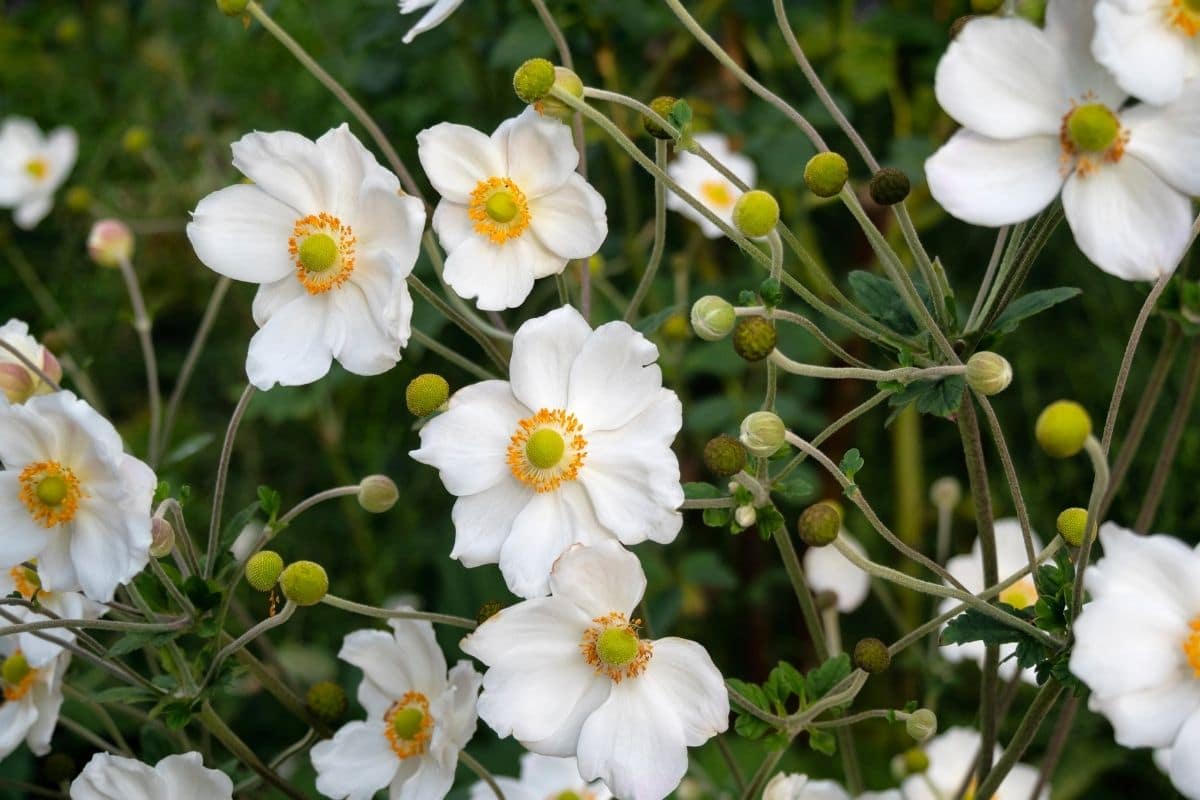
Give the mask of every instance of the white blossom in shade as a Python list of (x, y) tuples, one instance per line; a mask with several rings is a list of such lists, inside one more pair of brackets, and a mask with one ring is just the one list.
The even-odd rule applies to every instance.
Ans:
[(600, 780), (621, 800), (661, 800), (678, 786), (688, 767), (687, 748), (699, 746), (728, 727), (729, 705), (723, 679), (705, 649), (694, 642), (677, 638), (641, 640), (633, 613), (644, 593), (647, 581), (637, 557), (612, 541), (589, 547), (574, 547), (559, 558), (550, 579), (551, 596), (524, 601), (499, 612), (462, 640), (461, 649), (488, 665), (478, 706), (480, 717), (501, 737), (512, 736), (531, 751), (552, 756), (576, 756), (583, 780)]
[(437, 645), (431, 623), (421, 620), (389, 619), (390, 631), (360, 630), (346, 636), (338, 657), (364, 671), (356, 696), (367, 712), (367, 720), (351, 722), (339, 729), (333, 738), (316, 744), (310, 756), (317, 773), (317, 789), (325, 796), (338, 799), (369, 800), (380, 790), (388, 787), (391, 800), (442, 800), (453, 784), (459, 753), (474, 734), (477, 724), (476, 703), (481, 677), (469, 661), (461, 661), (447, 673), (446, 659)]
[(152, 767), (138, 760), (104, 753), (96, 753), (70, 785), (70, 800), (231, 800), (233, 793), (233, 781), (223, 772), (205, 767), (199, 752), (166, 756)]
[[(668, 175), (679, 184), (680, 188), (697, 199), (725, 223), (732, 225), (732, 210), (743, 191), (699, 156), (682, 150), (667, 168)], [(756, 180), (756, 167), (748, 157), (731, 150), (728, 137), (718, 133), (701, 133), (694, 137), (695, 141), (748, 186), (753, 187)], [(718, 238), (724, 235), (722, 230), (689, 204), (686, 200), (673, 192), (667, 192), (666, 206), (697, 223), (707, 238)]]
[(0, 526), (0, 564), (19, 564), (35, 559), (40, 586), (47, 592), (82, 591), (88, 598), (101, 603), (110, 601), (117, 586), (129, 582), (148, 563), (151, 540), (151, 503), (157, 480), (152, 470), (143, 462), (125, 453), (120, 436), (110, 422), (68, 390), (33, 398), (20, 405), (0, 406)]
[(1127, 96), (1091, 55), (1094, 0), (1049, 0), (1044, 31), (1020, 18), (978, 18), (966, 25), (938, 64), (935, 90), (941, 106), (964, 127), (926, 162), (926, 173), (934, 198), (953, 216), (978, 225), (1003, 226), (1032, 218), (1061, 194), (1066, 220), (1081, 251), (1103, 271), (1127, 280), (1153, 280), (1174, 269), (1188, 244), (1193, 218), (1189, 196), (1200, 194), (1200, 82), (1188, 83), (1179, 99), (1168, 106), (1125, 105)]
[(1106, 717), (1113, 726), (1116, 741), (1124, 747), (1150, 747), (1162, 750), (1156, 759), (1181, 793), (1193, 800), (1200, 798), (1200, 551), (1168, 535), (1140, 536), (1113, 523), (1106, 523), (1099, 532), (1104, 554), (1085, 574), (1085, 583), (1092, 600), (1085, 605), (1074, 627), (1075, 643), (1068, 666), (1092, 690), (1088, 707)]
[(531, 106), (520, 115), (503, 122), (491, 136), (464, 125), (441, 123), (418, 133), (418, 157), (431, 183), (441, 196), (431, 222), (446, 253), (444, 279), (459, 296), (475, 300), (479, 309), (498, 310), (517, 307), (528, 297), (536, 279), (562, 273), (569, 260), (589, 257), (597, 252), (607, 235), (606, 204), (603, 197), (575, 171), (579, 160), (570, 129), (555, 118), (542, 116)]
[[(52, 387), (8, 349), (0, 347), (0, 396), (12, 403), (20, 403), (35, 395), (46, 394), (54, 391)], [(0, 339), (17, 350), (21, 355), (57, 383), (61, 380), (62, 372), (60, 364), (52, 353), (29, 334), (28, 324), (20, 320), (11, 319), (0, 328)]]
[[(107, 613), (107, 607), (88, 599), (78, 592), (51, 592), (43, 590), (35, 570), (22, 564), (18, 564), (6, 570), (0, 569), (0, 598), (16, 594), (28, 601), (36, 600), (37, 604), (62, 619), (97, 619)], [(16, 635), (17, 645), (30, 665), (37, 667), (45, 666), (64, 650), (61, 645), (38, 636), (31, 631)], [(0, 636), (4, 636), (4, 629), (11, 624), (20, 624), (47, 620), (51, 617), (22, 606), (14, 606), (7, 609), (9, 613), (18, 618), (16, 623), (0, 618)], [(56, 638), (73, 643), (77, 637), (71, 628), (57, 628), (50, 631)]]
[(16, 637), (0, 636), (0, 661), (3, 665), (3, 675), (0, 679), (3, 703), (0, 703), (0, 760), (6, 758), (24, 742), (34, 755), (41, 756), (50, 752), (50, 743), (63, 701), (62, 686), (63, 676), (70, 662), (71, 654), (64, 651), (41, 667), (33, 667), (20, 649)]
[[(944, 800), (949, 797), (956, 797), (962, 786), (968, 785), (967, 797), (973, 797), (976, 781), (971, 775), (976, 766), (981, 740), (980, 734), (975, 730), (962, 727), (954, 727), (937, 736), (923, 747), (930, 763), (925, 773), (911, 775), (902, 782), (901, 790), (904, 800)], [(1050, 787), (1044, 787), (1035, 797), (1034, 790), (1038, 782), (1038, 769), (1023, 763), (1016, 763), (990, 800), (1050, 800)], [(996, 759), (1002, 754), (998, 745), (995, 749)]]
[[(535, 753), (525, 753), (520, 760), (520, 779), (496, 776), (496, 781), (507, 800), (611, 800), (612, 796), (602, 783), (585, 781), (580, 775), (577, 760), (573, 757), (557, 757), (545, 756)], [(481, 781), (472, 786), (470, 800), (494, 800), (495, 794), (487, 784)]]
[(498, 562), (510, 589), (523, 598), (546, 594), (553, 561), (574, 543), (590, 544), (616, 539), (630, 546), (649, 539), (663, 544), (673, 541), (682, 526), (679, 466), (670, 446), (682, 424), (681, 404), (675, 393), (663, 387), (656, 346), (624, 322), (611, 322), (593, 330), (574, 308), (564, 307), (524, 323), (514, 337), (509, 382), (491, 380), (462, 388), (450, 398), (447, 411), (430, 420), (420, 431), (421, 448), (410, 453), (417, 461), (436, 467), (447, 490), (457, 497), (452, 513), (456, 536), (451, 556), (469, 567)]
[(399, 0), (399, 9), (401, 14), (409, 14), (422, 9), (429, 9), (403, 37), (403, 43), (408, 44), (418, 35), (435, 27), (447, 19), (465, 0)]
[(872, 791), (863, 793), (853, 798), (845, 788), (837, 782), (829, 780), (811, 780), (806, 775), (793, 773), (778, 773), (767, 783), (762, 795), (762, 800), (903, 800), (899, 790)]
[(1191, 0), (1098, 0), (1095, 7), (1096, 28), (1092, 43), (1092, 52), (1097, 61), (1111, 72), (1122, 89), (1149, 104), (1172, 104), (1180, 98), (1186, 81), (1200, 74), (1200, 7)]
[[(813, 593), (830, 592), (836, 594), (838, 610), (844, 614), (852, 612), (861, 606), (870, 592), (870, 576), (854, 564), (832, 545), (821, 547), (809, 547), (803, 557), (804, 572)], [(858, 541), (843, 529), (838, 536), (854, 550), (866, 558), (867, 553)]]
[(246, 368), (250, 382), (263, 391), (280, 385), (304, 385), (323, 378), (335, 358), (347, 371), (360, 375), (378, 375), (396, 365), (411, 333), (412, 300), (405, 282), (416, 261), (425, 220), (424, 206), (417, 198), (402, 195), (398, 177), (381, 166), (344, 124), (313, 141), (292, 132), (250, 133), (232, 145), (233, 165), (253, 182), (233, 185), (208, 195), (198, 205), (186, 230), (197, 256), (209, 269), (233, 279), (260, 284), (251, 309), (259, 329), (250, 342)]
[(77, 135), (73, 129), (65, 127), (56, 128), (47, 136), (29, 119), (13, 116), (0, 123), (0, 207), (14, 209), (14, 221), (22, 229), (32, 229), (48, 214), (53, 204), (54, 194), (66, 179), (75, 163), (78, 149)]
[[(1028, 566), (1029, 562), (1020, 525), (1016, 519), (1006, 518), (994, 522), (999, 579), (1003, 580)], [(970, 593), (978, 594), (987, 588), (983, 575), (983, 562), (980, 542), (976, 539), (969, 554), (954, 556), (947, 561), (946, 568)], [(1024, 609), (1036, 603), (1038, 594), (1033, 578), (1027, 575), (999, 594), (998, 600), (1018, 609)], [(986, 647), (982, 642), (969, 642), (961, 644), (946, 644), (939, 649), (948, 661), (957, 662), (971, 660), (983, 665)], [(1005, 680), (1011, 680), (1020, 668), (1013, 657), (1017, 644), (1001, 644), (999, 648), (1001, 662), (998, 673)], [(959, 605), (959, 601), (947, 598), (939, 605), (938, 614), (944, 613)], [(1035, 669), (1024, 669), (1021, 678), (1029, 684), (1037, 684)], [(1041, 543), (1035, 532), (1031, 532), (1035, 553), (1041, 551)]]

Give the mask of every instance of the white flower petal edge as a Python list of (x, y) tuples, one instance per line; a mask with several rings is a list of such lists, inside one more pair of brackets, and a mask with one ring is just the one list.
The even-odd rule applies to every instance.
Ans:
[[(97, 619), (108, 612), (107, 606), (96, 603), (76, 592), (48, 592), (41, 588), (36, 571), (19, 564), (7, 570), (0, 570), (0, 598), (16, 593), (26, 600), (33, 600), (36, 593), (38, 604), (63, 619)], [(63, 652), (63, 646), (39, 637), (33, 632), (17, 634), (17, 646), (32, 667), (45, 666)], [(48, 616), (24, 607), (11, 607), (8, 612), (19, 618), (17, 622), (0, 621), (0, 636), (8, 625), (49, 620)], [(56, 631), (55, 637), (72, 644), (76, 638), (75, 631), (66, 628)]]
[[(576, 546), (559, 557), (551, 577), (551, 596), (526, 601), (500, 611), (462, 641), (462, 650), (487, 664), (478, 714), (501, 736), (512, 735), (532, 751), (557, 756), (576, 755), (583, 779), (602, 781), (616, 796), (629, 800), (662, 800), (680, 783), (687, 769), (687, 748), (698, 746), (728, 727), (729, 705), (722, 677), (703, 648), (694, 642), (673, 638), (649, 641), (638, 638), (636, 621), (630, 618), (645, 588), (645, 577), (637, 558), (613, 541), (589, 547)], [(546, 696), (556, 697), (556, 704), (543, 702)]]
[(134, 759), (102, 753), (96, 753), (72, 783), (70, 789), (71, 800), (130, 800), (134, 798), (203, 798), (207, 800), (231, 800), (233, 790), (232, 780), (221, 771), (204, 767), (201, 756), (197, 751), (165, 757), (152, 767)]
[[(46, 394), (53, 391), (53, 387), (7, 349), (0, 348), (0, 394), (11, 403), (20, 403), (35, 395)], [(16, 319), (11, 319), (0, 328), (0, 339), (15, 349), (27, 360), (56, 382), (61, 381), (62, 371), (57, 360), (51, 352), (30, 335), (27, 323)]]
[(1195, 34), (1200, 27), (1200, 15), (1183, 8), (1169, 9), (1166, 3), (1150, 2), (1127, 3), (1120, 0), (1099, 0), (1095, 6), (1096, 29), (1091, 44), (1093, 54), (1098, 62), (1110, 71), (1124, 90), (1146, 102), (1160, 105), (1175, 102), (1181, 94), (1185, 80), (1194, 75), (1200, 49), (1194, 41)]
[[(63, 701), (62, 687), (63, 677), (70, 663), (70, 652), (62, 652), (47, 664), (35, 668), (23, 663), (21, 679), (14, 684), (2, 683), (5, 701), (0, 707), (0, 760), (6, 758), (24, 742), (34, 755), (42, 756), (50, 752), (50, 743)], [(0, 662), (12, 658), (21, 659), (23, 655), (14, 638), (0, 636)]]
[[(837, 782), (829, 780), (810, 780), (806, 775), (793, 773), (777, 773), (767, 784), (763, 791), (762, 800), (852, 800), (849, 792)], [(898, 790), (886, 790), (877, 792), (868, 792), (858, 795), (857, 800), (904, 800)]]
[[(585, 781), (580, 774), (577, 760), (573, 757), (558, 757), (546, 756), (535, 753), (524, 753), (520, 760), (520, 778), (516, 779), (500, 777), (496, 778), (507, 800), (546, 800), (550, 798), (585, 798), (589, 800), (611, 800), (612, 795), (601, 783)], [(472, 786), (469, 800), (494, 800), (495, 794), (487, 784), (481, 781)]]
[(406, 14), (432, 6), (412, 28), (402, 37), (405, 44), (411, 43), (416, 36), (437, 26), (446, 19), (462, 4), (463, 0), (399, 0), (399, 9), (401, 14)]
[(23, 229), (32, 229), (48, 214), (52, 206), (54, 194), (66, 179), (75, 163), (78, 151), (78, 140), (74, 130), (64, 127), (57, 128), (45, 137), (35, 123), (23, 117), (7, 117), (0, 126), (0, 207), (14, 208), (14, 222)]
[[(732, 210), (743, 191), (699, 156), (689, 152), (681, 152), (667, 167), (668, 175), (686, 192), (696, 198), (709, 210), (725, 223), (732, 225)], [(753, 187), (756, 181), (757, 172), (755, 165), (748, 157), (732, 151), (728, 137), (718, 133), (701, 133), (694, 137), (699, 144), (748, 186)], [(679, 195), (669, 191), (666, 201), (668, 207), (698, 224), (704, 236), (715, 239), (724, 235), (721, 229)]]
[[(902, 783), (901, 792), (905, 800), (936, 800), (955, 795), (966, 782), (975, 765), (981, 741), (980, 735), (977, 731), (961, 727), (954, 727), (937, 736), (923, 747), (930, 762), (926, 773), (908, 776)], [(999, 785), (996, 795), (1001, 800), (1025, 800), (1031, 797), (1038, 780), (1038, 770), (1028, 765), (1018, 762)], [(1050, 793), (1049, 787), (1044, 787), (1034, 800), (1048, 800)], [(996, 758), (1000, 756), (1001, 749), (998, 745), (995, 749)]]
[[(870, 593), (870, 577), (842, 554), (836, 547), (831, 545), (822, 547), (809, 547), (803, 557), (803, 567), (811, 589), (815, 592), (833, 592), (837, 599), (837, 608), (842, 614), (851, 613), (861, 606)], [(838, 536), (854, 550), (865, 557), (867, 553), (860, 543), (843, 529)]]

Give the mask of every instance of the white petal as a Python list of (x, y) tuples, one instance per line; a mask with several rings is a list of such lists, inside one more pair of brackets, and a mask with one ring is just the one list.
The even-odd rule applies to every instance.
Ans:
[(531, 319), (521, 325), (514, 337), (510, 373), (513, 394), (526, 406), (533, 410), (566, 408), (568, 386), (572, 365), (592, 332), (586, 321), (573, 307), (565, 306), (540, 317)]
[(104, 753), (96, 753), (71, 784), (70, 793), (72, 800), (156, 800), (168, 796), (168, 787), (165, 778), (157, 773), (155, 769), (135, 759), (119, 757)]
[(460, 497), (453, 506), (452, 517), (455, 530), (455, 541), (450, 557), (460, 561), (466, 567), (475, 567), (483, 564), (498, 563), (502, 545), (512, 528), (513, 521), (533, 496), (533, 490), (513, 478), (502, 478), (496, 485), (479, 493)]
[(232, 796), (233, 784), (230, 778), (222, 772), (204, 767), (199, 753), (192, 752), (186, 754), (169, 756), (159, 761), (155, 766), (155, 770), (166, 779), (168, 787), (168, 796), (185, 800), (208, 798), (212, 800), (221, 800)]
[(37, 194), (22, 202), (16, 207), (13, 215), (14, 221), (19, 228), (26, 230), (31, 230), (47, 216), (53, 206), (53, 196), (49, 194)]
[(317, 381), (328, 373), (332, 360), (332, 349), (326, 337), (328, 307), (327, 299), (320, 296), (305, 295), (279, 309), (250, 340), (246, 369), (249, 381), (260, 390), (267, 391), (277, 383), (284, 386), (304, 385)]
[(457, 764), (457, 757), (454, 765), (444, 766), (431, 757), (424, 757), (417, 760), (417, 767), (413, 774), (406, 776), (401, 780), (393, 782), (388, 800), (442, 800), (447, 794), (454, 782), (454, 768)]
[(37, 711), (31, 702), (7, 702), (0, 705), (0, 759), (4, 759), (18, 748), (37, 719)]
[[(403, 36), (403, 43), (408, 44), (419, 34), (429, 30), (438, 25), (447, 18), (462, 4), (463, 0), (437, 0), (432, 3), (432, 8)], [(406, 13), (406, 4), (401, 2), (401, 12)], [(423, 7), (431, 3), (421, 3), (418, 7)]]
[(1049, 785), (1043, 786), (1038, 794), (1034, 796), (1034, 789), (1039, 783), (1040, 770), (1026, 764), (1019, 763), (1014, 765), (1007, 776), (1002, 780), (997, 793), (997, 797), (1008, 797), (1033, 800), (1049, 800), (1050, 794), (1050, 789)]
[(483, 676), (477, 671), (471, 661), (462, 659), (447, 674), (447, 687), (443, 693), (440, 708), (440, 725), (435, 733), (432, 745), (435, 752), (456, 752), (464, 748), (473, 736), (477, 727), (477, 698), (482, 685)]
[(48, 674), (40, 677), (34, 684), (27, 698), (32, 698), (32, 703), (36, 709), (36, 716), (26, 735), (26, 743), (32, 753), (37, 756), (44, 756), (50, 752), (50, 745), (64, 699), (62, 691), (62, 671), (71, 658), (69, 652), (59, 656), (61, 667), (56, 666), (47, 670)]
[(563, 554), (554, 566), (549, 585), (554, 596), (568, 600), (573, 603), (591, 619), (617, 611), (629, 617), (642, 598), (646, 587), (646, 578), (638, 557), (615, 542), (609, 541), (586, 547), (576, 547)]
[(1115, 110), (1122, 105), (1127, 96), (1110, 73), (1096, 61), (1092, 51), (1096, 25), (1094, 10), (1095, 0), (1057, 0), (1046, 7), (1045, 36), (1060, 55), (1065, 65), (1065, 87), (1067, 95), (1077, 102), (1100, 102)]
[(1189, 82), (1177, 101), (1166, 107), (1136, 106), (1121, 115), (1122, 124), (1129, 130), (1130, 138), (1125, 154), (1143, 160), (1158, 176), (1186, 195), (1200, 195), (1200, 80)]
[(382, 721), (368, 722), (351, 722), (337, 731), (333, 739), (320, 742), (311, 750), (311, 760), (318, 774), (316, 784), (318, 791), (331, 799), (370, 800), (376, 792), (390, 784), (401, 762), (391, 748)]
[(1092, 695), (1089, 699), (1089, 708), (1104, 715), (1113, 726), (1117, 743), (1125, 747), (1168, 747), (1175, 742), (1181, 728), (1188, 718), (1200, 711), (1200, 682), (1196, 681), (1189, 665), (1182, 669), (1176, 679), (1138, 691), (1124, 692), (1110, 696)]
[(279, 280), (295, 271), (295, 265), (288, 253), (288, 241), (297, 218), (296, 213), (257, 186), (238, 184), (217, 191), (203, 198), (197, 206), (187, 227), (187, 235), (200, 261), (217, 273), (242, 281), (265, 283)]
[[(336, 337), (342, 345), (333, 350), (333, 355), (343, 367), (352, 373), (365, 376), (382, 374), (396, 365), (400, 359), (401, 346), (407, 341), (407, 330), (393, 330), (383, 327), (384, 321), (376, 317), (362, 289), (351, 281), (330, 293), (331, 307), (327, 319), (327, 326), (340, 328), (340, 334)], [(404, 332), (404, 341), (399, 337)]]
[(70, 552), (74, 567), (84, 594), (98, 602), (110, 602), (117, 586), (133, 578), (128, 569), (132, 555), (123, 535), (121, 518), (108, 509), (95, 508), (96, 504), (81, 505), (79, 512), (71, 523)]
[(660, 397), (662, 374), (657, 364), (658, 348), (625, 322), (611, 322), (597, 328), (584, 343), (571, 368), (567, 404), (567, 408), (578, 416), (586, 432), (616, 429), (626, 424)]
[(1149, 103), (1160, 104), (1174, 102), (1182, 91), (1187, 65), (1185, 55), (1187, 40), (1169, 25), (1164, 8), (1154, 7), (1138, 10), (1128, 10), (1113, 2), (1098, 2), (1095, 8), (1096, 29), (1092, 44), (1092, 52), (1097, 61), (1111, 72), (1124, 90)]
[[(46, 546), (37, 556), (37, 572), (43, 588), (50, 592), (76, 591), (80, 589), (80, 583), (71, 554), (72, 537), (68, 535), (50, 536)], [(66, 530), (60, 531), (65, 534)]]
[(426, 217), (424, 205), (417, 197), (398, 195), (393, 183), (396, 179), (389, 173), (379, 168), (360, 188), (355, 219), (355, 233), (358, 247), (364, 252), (370, 253), (382, 251), (392, 254), (403, 269), (406, 277), (418, 257)]
[(651, 658), (644, 673), (637, 680), (645, 679), (649, 683), (643, 690), (657, 694), (672, 711), (681, 724), (686, 744), (690, 747), (700, 746), (713, 736), (727, 729), (730, 710), (728, 697), (723, 678), (705, 648), (693, 641), (674, 637), (655, 640)]
[(582, 539), (576, 530), (575, 515), (559, 490), (533, 495), (513, 521), (511, 531), (501, 548), (499, 564), (510, 591), (523, 598), (539, 597), (549, 592), (549, 578), (554, 561), (569, 547)]
[(1200, 553), (1174, 537), (1165, 535), (1142, 536), (1110, 522), (1101, 526), (1099, 537), (1105, 555), (1090, 567), (1085, 576), (1087, 589), (1094, 597), (1119, 600), (1129, 597), (1147, 600), (1164, 609), (1174, 608), (1173, 616), (1180, 621), (1188, 621), (1200, 605)]
[(951, 117), (973, 131), (992, 138), (1012, 139), (1041, 135), (1058, 136), (1062, 116), (1070, 107), (1061, 85), (1066, 64), (1044, 33), (1025, 20), (1016, 18), (976, 18), (964, 27), (948, 48), (937, 67), (935, 89), (938, 101)]
[(604, 198), (578, 174), (572, 172), (563, 185), (549, 193), (532, 201), (530, 207), (532, 231), (546, 247), (561, 257), (571, 259), (589, 257), (598, 251), (607, 234), (606, 204)]
[(1190, 634), (1186, 621), (1162, 615), (1162, 607), (1148, 603), (1137, 603), (1124, 599), (1104, 598), (1087, 603), (1075, 626), (1076, 644), (1071, 653), (1070, 669), (1099, 695), (1110, 695), (1152, 688), (1187, 677), (1186, 661), (1182, 646)]
[(452, 252), (471, 236), (475, 235), (475, 223), (470, 218), (467, 206), (443, 198), (436, 206), (432, 219), (432, 226), (437, 235), (442, 248), (448, 252)]
[(506, 174), (504, 156), (487, 135), (467, 126), (449, 123), (440, 123), (417, 134), (418, 156), (423, 169), (436, 191), (444, 198), (465, 205), (471, 193), (481, 181)]
[(460, 647), (463, 652), (476, 658), (491, 667), (506, 663), (534, 662), (544, 658), (565, 659), (568, 654), (579, 654), (579, 642), (591, 622), (591, 616), (570, 602), (556, 597), (542, 597), (518, 603), (503, 609), (461, 640)]
[(924, 164), (932, 196), (952, 215), (970, 223), (995, 227), (1015, 223), (1032, 217), (1048, 205), (1061, 189), (1063, 181), (1059, 165), (1061, 147), (1056, 137), (1042, 136), (1004, 140), (987, 138), (968, 130), (960, 130)]
[(316, 143), (296, 133), (285, 131), (273, 132), (252, 132), (232, 144), (233, 166), (253, 181), (256, 187), (296, 212), (295, 218), (330, 211), (336, 196), (337, 176), (331, 173), (324, 154)]
[[(374, 188), (398, 201), (403, 200), (397, 195), (400, 190), (399, 178), (379, 164), (375, 157), (350, 130), (348, 124), (344, 123), (319, 137), (315, 143), (325, 162), (326, 173), (330, 176), (328, 205), (324, 210), (345, 220), (352, 219), (361, 225), (364, 214), (379, 213), (386, 214), (383, 198), (369, 190)], [(356, 232), (361, 242), (370, 239), (372, 234), (382, 232), (378, 227), (368, 230), (355, 227)], [(415, 201), (423, 209), (423, 205), (415, 198), (406, 198)]]
[(1175, 787), (1189, 799), (1200, 798), (1200, 758), (1196, 758), (1200, 750), (1200, 712), (1193, 715), (1183, 727), (1173, 748), (1170, 759), (1170, 778)]
[(36, 522), (19, 498), (20, 484), (16, 469), (0, 471), (0, 563), (16, 565), (37, 557), (48, 543), (53, 533)]
[(535, 278), (532, 260), (542, 261), (537, 252), (541, 247), (528, 233), (500, 245), (478, 235), (471, 235), (448, 254), (445, 264), (444, 280), (463, 299), (476, 299), (476, 306), (482, 310), (502, 310), (520, 306), (532, 290)]
[[(864, 602), (870, 591), (870, 580), (868, 575), (843, 555), (835, 546), (811, 547), (803, 555), (803, 565), (806, 577), (813, 592), (831, 591), (836, 595), (838, 610), (842, 613), (849, 613), (857, 609)], [(865, 556), (865, 552), (860, 544), (847, 533), (843, 532), (839, 536), (853, 549)]]
[(509, 125), (502, 125), (492, 139), (506, 154), (507, 174), (529, 199), (536, 199), (561, 188), (574, 173), (579, 160), (570, 128), (555, 117), (544, 117), (530, 106)]

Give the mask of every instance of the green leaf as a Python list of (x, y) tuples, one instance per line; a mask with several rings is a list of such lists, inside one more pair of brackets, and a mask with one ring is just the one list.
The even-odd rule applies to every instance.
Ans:
[(865, 462), (857, 448), (850, 448), (844, 455), (840, 463), (839, 468), (848, 479), (853, 482), (856, 474), (863, 468)]
[[(1014, 627), (1006, 624), (971, 607), (949, 622), (941, 636), (941, 644), (959, 644), (976, 641), (980, 641), (989, 645), (1019, 642), (1026, 636)], [(996, 607), (1020, 619), (1025, 618), (1016, 608), (1003, 603), (996, 603)]]
[(809, 746), (814, 751), (829, 756), (833, 756), (836, 752), (836, 741), (834, 735), (829, 731), (822, 729), (809, 729)]
[(183, 591), (199, 611), (207, 611), (217, 607), (221, 603), (222, 591), (219, 584), (211, 579), (207, 581), (198, 575), (192, 575), (187, 578), (183, 585)]
[(166, 702), (156, 710), (157, 714), (152, 711), (151, 716), (159, 716), (168, 727), (173, 730), (180, 730), (187, 726), (193, 716), (191, 701), (183, 700)]
[[(919, 380), (900, 387), (889, 399), (889, 406), (894, 410), (885, 422), (885, 426), (890, 424), (901, 411), (909, 405), (915, 403), (919, 413), (948, 418), (952, 417), (959, 410), (966, 386), (965, 379), (961, 376), (950, 376), (934, 381)], [(890, 385), (879, 384), (881, 389), (890, 388)]]
[(714, 499), (726, 496), (726, 494), (712, 484), (701, 482), (687, 482), (682, 485), (684, 491), (685, 499)]
[(1003, 336), (1016, 330), (1021, 321), (1081, 294), (1081, 289), (1073, 287), (1058, 287), (1028, 293), (1016, 299), (995, 319), (988, 332), (993, 337)]
[(678, 99), (673, 105), (666, 120), (683, 133), (693, 121), (693, 112), (687, 101), (683, 99)]
[(702, 510), (702, 523), (708, 527), (719, 528), (725, 527), (732, 519), (732, 511), (728, 508), (707, 508)]
[(786, 523), (783, 516), (774, 505), (769, 504), (757, 509), (757, 525), (760, 536), (764, 539), (769, 538), (784, 527)]
[(107, 688), (90, 696), (93, 701), (99, 703), (118, 703), (123, 704), (150, 701), (156, 699), (156, 695), (143, 688), (136, 686), (118, 686)]
[(260, 508), (268, 519), (273, 521), (277, 518), (281, 505), (281, 497), (280, 493), (267, 486), (258, 486), (257, 493)]
[(155, 649), (161, 648), (181, 634), (181, 631), (151, 632), (144, 632), (138, 631), (125, 634), (114, 643), (107, 651), (108, 656), (115, 657), (139, 650), (144, 647)]
[(171, 496), (171, 485), (167, 480), (161, 480), (156, 486), (152, 501), (152, 506), (156, 506)]
[(237, 512), (231, 520), (226, 524), (219, 541), (218, 552), (210, 555), (215, 561), (219, 561), (228, 553), (229, 549), (242, 531), (256, 515), (260, 510), (260, 500), (256, 501)]
[(801, 698), (805, 694), (806, 686), (804, 677), (794, 666), (787, 662), (779, 661), (770, 676), (782, 685), (787, 687), (790, 693)]
[(813, 482), (802, 476), (793, 476), (785, 481), (777, 483), (771, 487), (771, 491), (784, 500), (795, 503), (805, 502), (813, 496), (815, 489)]
[(842, 653), (827, 660), (819, 666), (809, 671), (806, 679), (807, 699), (809, 704), (822, 697), (851, 673), (851, 663), (849, 655)]
[(855, 300), (867, 314), (897, 333), (907, 336), (917, 334), (920, 330), (897, 289), (891, 281), (873, 273), (857, 270), (850, 273), (848, 281)]

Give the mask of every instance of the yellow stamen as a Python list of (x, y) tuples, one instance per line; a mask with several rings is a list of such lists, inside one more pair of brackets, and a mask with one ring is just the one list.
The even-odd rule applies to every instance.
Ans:
[(36, 593), (40, 590), (40, 581), (35, 571), (19, 564), (10, 570), (10, 576), (13, 581), (16, 591), (26, 600), (31, 600)]
[(1106, 163), (1118, 163), (1123, 157), (1130, 138), (1129, 131), (1121, 127), (1120, 120), (1114, 112), (1106, 106), (1095, 101), (1090, 92), (1082, 105), (1072, 104), (1071, 109), (1063, 116), (1060, 130), (1061, 158), (1061, 170), (1065, 177), (1072, 169), (1083, 178), (1089, 176)]
[(38, 157), (30, 160), (25, 164), (25, 172), (37, 181), (45, 180), (49, 172), (49, 164), (46, 159)]
[(1178, 29), (1187, 36), (1194, 37), (1200, 34), (1200, 0), (1172, 0), (1171, 8), (1167, 11), (1169, 23)]
[(1033, 579), (1026, 577), (1004, 590), (999, 596), (1000, 601), (1020, 610), (1037, 603), (1038, 595)]
[(732, 206), (736, 199), (727, 182), (723, 180), (704, 181), (700, 186), (700, 195), (711, 205), (720, 208), (727, 208)]
[(1200, 616), (1196, 616), (1190, 623), (1189, 626), (1192, 632), (1184, 642), (1182, 646), (1189, 663), (1193, 669), (1195, 677), (1200, 678)]
[(580, 649), (587, 663), (595, 668), (597, 674), (607, 674), (614, 683), (619, 683), (626, 678), (635, 678), (643, 672), (652, 655), (653, 646), (651, 642), (638, 638), (637, 633), (641, 621), (636, 619), (629, 623), (624, 613), (613, 612), (592, 620), (595, 625), (586, 630), (580, 645)]
[(77, 478), (71, 469), (51, 460), (30, 464), (23, 469), (18, 478), (20, 484), (19, 497), (35, 521), (48, 529), (72, 520), (77, 512), (80, 499), (86, 496), (82, 491)]
[(563, 481), (575, 480), (587, 454), (587, 440), (581, 433), (583, 427), (574, 415), (562, 409), (552, 410), (543, 408), (531, 417), (521, 420), (507, 450), (507, 461), (514, 477), (541, 493), (557, 489)]
[(522, 235), (530, 225), (530, 211), (524, 193), (508, 178), (492, 177), (479, 182), (471, 194), (468, 206), (469, 217), (474, 221), (476, 232), (498, 245)]
[(19, 700), (26, 696), (32, 687), (37, 675), (37, 670), (31, 668), (20, 650), (17, 650), (0, 664), (0, 681), (3, 685), (3, 693), (5, 700), (10, 702)]
[(317, 295), (338, 287), (348, 280), (354, 269), (356, 239), (350, 226), (343, 225), (338, 218), (326, 213), (302, 217), (294, 225), (293, 234), (288, 241), (288, 251), (296, 265), (296, 276), (310, 294)]
[(384, 719), (386, 725), (385, 733), (393, 750), (401, 760), (425, 753), (433, 734), (434, 720), (430, 715), (428, 699), (422, 693), (410, 691), (390, 707)]

